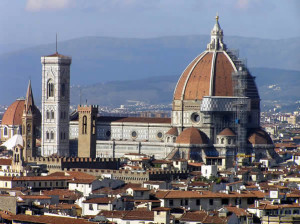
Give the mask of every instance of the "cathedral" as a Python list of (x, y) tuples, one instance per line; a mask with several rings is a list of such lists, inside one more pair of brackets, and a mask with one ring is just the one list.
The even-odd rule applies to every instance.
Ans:
[[(223, 33), (217, 15), (215, 24), (211, 32), (211, 38), (204, 52), (198, 55), (186, 68), (181, 75), (174, 90), (171, 118), (112, 117), (98, 115), (98, 106), (92, 105), (79, 105), (77, 111), (69, 117), (70, 95), (70, 72), (71, 58), (57, 53), (41, 58), (42, 66), (42, 111), (41, 134), (41, 155), (45, 157), (55, 155), (59, 156), (98, 157), (111, 157), (118, 158), (130, 153), (137, 153), (153, 156), (157, 159), (185, 159), (204, 163), (208, 165), (217, 165), (221, 168), (233, 167), (238, 158), (247, 164), (262, 159), (278, 159), (272, 140), (269, 136), (260, 126), (260, 99), (254, 77), (250, 74), (249, 70), (235, 52), (229, 50), (223, 40)], [(9, 128), (11, 124), (4, 126), (2, 120), (1, 135), (9, 137), (5, 128)]]

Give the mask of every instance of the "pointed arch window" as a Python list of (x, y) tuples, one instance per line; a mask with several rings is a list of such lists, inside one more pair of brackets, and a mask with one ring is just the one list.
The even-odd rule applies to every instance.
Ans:
[(47, 109), (46, 115), (46, 119), (50, 119), (50, 113)]
[(51, 111), (51, 119), (54, 119), (54, 111)]
[(50, 79), (47, 84), (47, 97), (49, 98), (50, 97), (54, 97), (54, 84), (52, 80)]
[(87, 134), (87, 116), (84, 115), (83, 117), (82, 126), (82, 134)]
[(46, 134), (46, 138), (48, 141), (50, 137), (49, 136), (49, 132), (47, 130)]
[(8, 135), (8, 128), (6, 127), (4, 127), (4, 131), (3, 135), (6, 136)]
[(52, 136), (50, 136), (52, 141), (54, 138), (54, 132), (52, 130), (50, 135)]

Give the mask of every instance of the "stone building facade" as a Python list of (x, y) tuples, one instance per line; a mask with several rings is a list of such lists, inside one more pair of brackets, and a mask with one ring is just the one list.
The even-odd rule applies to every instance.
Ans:
[[(260, 128), (260, 99), (254, 78), (246, 66), (236, 53), (228, 49), (223, 41), (223, 33), (217, 17), (216, 22), (211, 32), (211, 39), (206, 50), (194, 59), (183, 72), (174, 91), (172, 113), (171, 119), (165, 118), (143, 118), (97, 117), (97, 134), (96, 157), (121, 157), (128, 153), (141, 153), (161, 158), (176, 159), (181, 158), (198, 161), (224, 168), (232, 167), (237, 156), (242, 157), (243, 162), (257, 161), (262, 158), (278, 159), (271, 137)], [(70, 139), (75, 142), (80, 134), (78, 127), (78, 119), (74, 118), (70, 124)]]

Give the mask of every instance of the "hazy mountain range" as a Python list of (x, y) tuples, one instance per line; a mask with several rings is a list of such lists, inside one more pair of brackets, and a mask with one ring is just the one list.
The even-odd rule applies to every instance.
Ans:
[[(102, 105), (121, 105), (128, 99), (145, 101), (151, 103), (171, 103), (174, 87), (180, 75), (189, 62), (204, 50), (211, 37), (202, 34), (201, 36), (175, 36), (145, 39), (98, 37), (86, 37), (65, 41), (58, 43), (58, 51), (62, 54), (72, 56), (71, 75), (72, 91), (71, 102), (75, 104), (79, 103), (79, 89), (81, 89), (83, 99), (88, 99), (90, 103)], [(237, 37), (225, 37), (224, 41), (230, 49), (240, 49), (240, 56), (247, 59), (251, 72), (256, 78), (262, 100), (281, 100), (293, 102), (299, 100), (300, 60), (300, 38), (296, 38), (277, 40)], [(41, 82), (41, 68), (40, 57), (51, 54), (55, 52), (55, 44), (46, 44), (20, 50), (15, 46), (10, 53), (7, 46), (0, 44), (0, 73), (1, 87), (0, 104), (10, 104), (17, 98), (25, 95), (29, 77), (32, 81), (36, 103), (40, 104)]]

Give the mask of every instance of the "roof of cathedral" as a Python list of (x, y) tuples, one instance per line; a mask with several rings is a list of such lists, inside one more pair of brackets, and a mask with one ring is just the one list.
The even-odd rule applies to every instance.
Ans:
[(2, 125), (22, 125), (22, 119), (23, 113), (28, 114), (34, 114), (35, 116), (35, 120), (36, 124), (40, 125), (41, 121), (41, 115), (39, 109), (35, 106), (33, 96), (31, 85), (31, 84), (30, 80), (29, 82), (25, 99), (18, 99), (8, 107), (8, 108), (5, 112), (2, 119)]
[(208, 144), (208, 138), (205, 133), (204, 133), (196, 128), (192, 127), (188, 128), (186, 128), (178, 137), (176, 141), (176, 143), (185, 144)]
[(158, 118), (140, 117), (119, 117), (105, 116), (101, 116), (97, 118), (97, 121), (102, 122), (124, 122), (141, 123), (163, 123), (170, 124), (171, 122), (171, 118)]
[[(234, 90), (233, 86), (232, 73), (237, 71), (239, 69), (247, 70), (242, 63), (235, 64), (238, 58), (229, 51), (226, 50), (226, 46), (223, 42), (223, 31), (220, 26), (217, 18), (216, 24), (211, 32), (211, 41), (207, 46), (207, 50), (202, 53), (191, 62), (184, 71), (177, 83), (174, 93), (173, 100), (202, 100), (204, 96), (234, 96)], [(247, 85), (246, 96), (257, 98), (259, 98), (256, 86), (251, 75), (249, 73), (247, 81)]]
[(176, 127), (172, 127), (174, 128), (169, 129), (167, 133), (166, 131), (166, 135), (169, 135), (178, 136), (178, 131)]
[(230, 128), (226, 128), (222, 130), (218, 135), (223, 136), (236, 136), (236, 135)]
[(5, 112), (2, 119), (2, 125), (22, 125), (22, 117), (24, 106), (25, 100), (23, 99), (17, 99), (16, 101), (11, 104)]
[(261, 129), (255, 129), (251, 131), (249, 136), (248, 139), (249, 142), (254, 145), (259, 144), (273, 144), (273, 142), (271, 138), (267, 132)]

